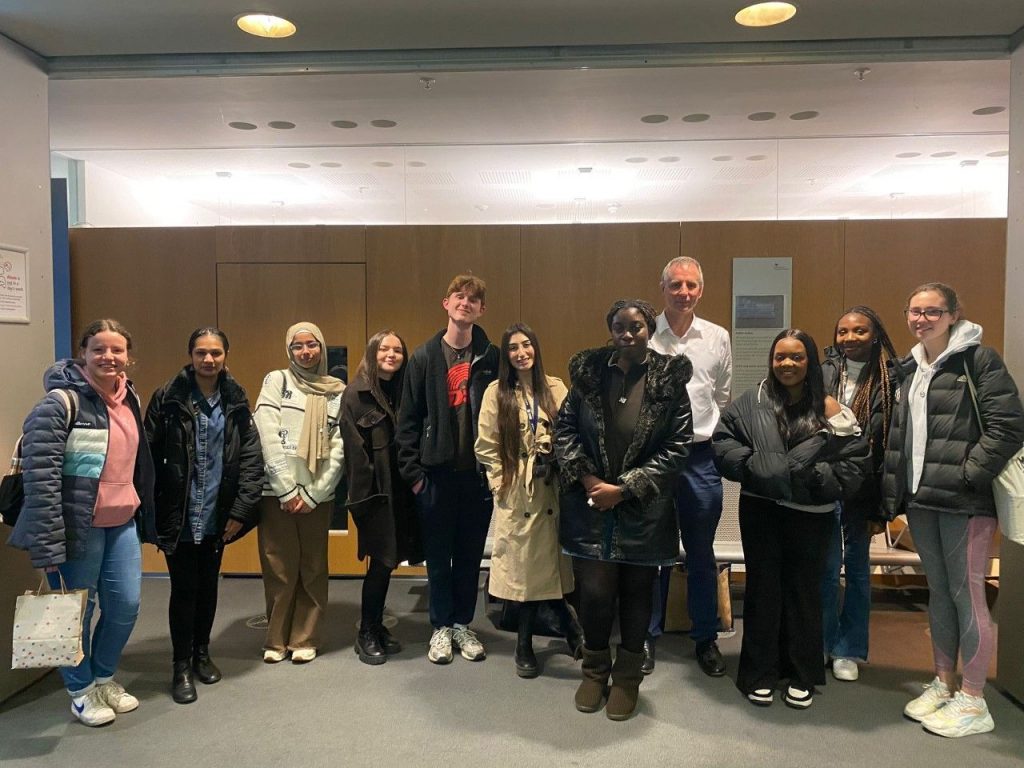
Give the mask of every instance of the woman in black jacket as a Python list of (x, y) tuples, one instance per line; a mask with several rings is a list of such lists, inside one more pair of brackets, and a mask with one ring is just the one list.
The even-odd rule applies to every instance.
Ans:
[[(870, 574), (870, 543), (873, 535), (884, 530), (885, 516), (881, 506), (881, 478), (883, 461), (898, 384), (895, 348), (876, 312), (867, 306), (854, 306), (845, 312), (836, 323), (833, 346), (827, 349), (822, 367), (826, 392), (851, 409), (871, 448), (871, 467), (863, 485), (855, 495), (843, 498), (838, 509), (839, 521), (830, 540), (822, 586), (824, 649), (836, 680), (854, 681), (859, 677), (858, 663), (867, 662), (871, 597)], [(840, 609), (840, 570), (845, 574), (845, 587)]]
[[(984, 590), (989, 546), (997, 525), (991, 483), (1024, 441), (1024, 411), (1015, 385), (997, 351), (981, 346), (982, 328), (962, 318), (962, 309), (955, 290), (941, 283), (927, 283), (912, 291), (905, 310), (908, 326), (918, 342), (901, 364), (904, 372), (903, 396), (896, 410), (885, 457), (884, 502), (890, 517), (905, 512), (929, 585), (929, 617), (936, 675), (922, 694), (907, 704), (903, 713), (937, 735), (957, 737), (990, 731), (995, 727), (982, 694), (994, 646), (994, 633)], [(955, 672), (958, 654), (963, 662), (962, 684), (957, 692)]]
[(362, 588), (361, 624), (354, 648), (363, 663), (374, 665), (385, 663), (390, 655), (400, 652), (402, 647), (383, 624), (383, 614), (392, 572), (401, 562), (419, 563), (424, 559), (412, 492), (399, 475), (395, 437), (396, 414), (401, 397), (406, 351), (405, 342), (394, 331), (382, 330), (369, 340), (364, 356), (350, 385), (343, 394), (340, 418), (348, 484), (347, 506), (358, 529), (358, 556), (370, 560)]
[(726, 408), (713, 437), (717, 466), (723, 477), (741, 483), (739, 514), (746, 573), (743, 638), (736, 685), (754, 705), (767, 706), (773, 702), (774, 689), (782, 678), (790, 681), (783, 699), (788, 706), (801, 709), (811, 706), (814, 686), (824, 684), (822, 631), (821, 584), (827, 545), (835, 524), (835, 501), (856, 492), (867, 469), (868, 449), (851, 411), (826, 394), (815, 341), (803, 331), (789, 328), (776, 336), (770, 351), (768, 377)]
[(147, 409), (145, 424), (147, 438), (156, 466), (156, 505), (158, 545), (165, 555), (171, 582), (169, 617), (173, 654), (172, 696), (177, 703), (190, 703), (197, 698), (193, 675), (206, 685), (220, 681), (222, 674), (209, 655), (209, 642), (217, 604), (218, 580), (224, 545), (240, 538), (258, 523), (257, 507), (263, 484), (263, 462), (260, 444), (244, 389), (224, 368), (229, 345), (226, 335), (217, 328), (203, 327), (193, 332), (187, 344), (191, 362), (153, 395)]
[[(647, 349), (657, 324), (652, 306), (640, 300), (620, 300), (613, 305), (606, 318), (614, 346), (582, 351), (570, 360), (570, 391), (561, 408), (555, 432), (555, 452), (562, 482), (560, 530), (561, 545), (574, 559), (580, 596), (580, 618), (584, 628), (583, 681), (575, 694), (576, 709), (586, 712), (598, 711), (610, 676), (606, 715), (613, 720), (627, 719), (636, 708), (643, 656), (643, 645), (652, 610), (652, 589), (658, 566), (675, 564), (679, 553), (679, 535), (672, 496), (673, 483), (684, 466), (692, 437), (692, 421), (686, 386), (693, 370), (685, 355), (668, 357)], [(617, 600), (621, 641), (613, 667), (609, 641)]]

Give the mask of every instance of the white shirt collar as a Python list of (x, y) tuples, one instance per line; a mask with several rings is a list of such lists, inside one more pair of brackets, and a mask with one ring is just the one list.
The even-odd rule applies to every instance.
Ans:
[(701, 318), (695, 315), (688, 330), (681, 336), (676, 336), (667, 319), (664, 311), (656, 317), (656, 334), (667, 333), (678, 339), (690, 337), (701, 337), (706, 324)]

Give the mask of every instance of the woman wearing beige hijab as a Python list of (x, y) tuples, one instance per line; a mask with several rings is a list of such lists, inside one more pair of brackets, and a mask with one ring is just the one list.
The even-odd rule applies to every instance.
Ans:
[(320, 627), (328, 600), (328, 533), (334, 491), (343, 470), (343, 449), (338, 419), (344, 384), (338, 379), (327, 375), (324, 335), (316, 325), (302, 321), (290, 327), (285, 337), (290, 366), (269, 373), (264, 380), (254, 415), (263, 451), (266, 481), (263, 492), (258, 538), (267, 605), (268, 630), (264, 646), (264, 662), (273, 663), (283, 661), (290, 651), (293, 663), (312, 662), (322, 641)]

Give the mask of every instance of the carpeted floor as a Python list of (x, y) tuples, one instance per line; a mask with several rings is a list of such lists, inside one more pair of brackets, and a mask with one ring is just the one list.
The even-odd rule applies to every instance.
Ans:
[[(808, 711), (795, 711), (780, 704), (761, 710), (746, 703), (729, 678), (707, 679), (692, 660), (693, 644), (681, 635), (668, 635), (660, 642), (657, 669), (642, 685), (640, 712), (626, 723), (612, 723), (602, 714), (576, 713), (571, 700), (580, 673), (559, 640), (540, 638), (536, 644), (544, 670), (537, 680), (518, 680), (511, 662), (514, 638), (482, 618), (476, 623), (490, 656), (477, 664), (458, 657), (447, 667), (431, 665), (424, 656), (429, 635), (424, 582), (405, 579), (394, 583), (388, 610), (400, 620), (393, 632), (406, 643), (406, 650), (381, 667), (360, 664), (352, 648), (361, 581), (332, 580), (328, 645), (314, 663), (266, 665), (261, 662), (262, 632), (246, 623), (263, 609), (262, 584), (256, 579), (225, 579), (212, 650), (226, 677), (214, 686), (200, 686), (198, 703), (176, 706), (169, 696), (170, 663), (166, 621), (167, 580), (153, 578), (144, 581), (142, 614), (117, 678), (142, 701), (140, 708), (105, 728), (89, 729), (74, 721), (56, 673), (0, 706), (0, 758), (5, 766), (125, 766), (133, 768), (205, 768), (209, 766), (443, 766), (712, 766), (716, 768), (858, 766), (1021, 768), (1024, 763), (1024, 711), (990, 687), (987, 698), (997, 726), (993, 733), (953, 741), (930, 735), (900, 715), (904, 704), (928, 678), (929, 656), (925, 617), (913, 602), (880, 595), (872, 619), (872, 660), (856, 683), (828, 682)], [(740, 641), (739, 634), (720, 643), (734, 676)]]

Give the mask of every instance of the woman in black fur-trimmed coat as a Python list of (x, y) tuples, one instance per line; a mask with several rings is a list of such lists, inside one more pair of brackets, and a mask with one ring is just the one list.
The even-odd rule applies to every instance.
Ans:
[[(686, 356), (666, 357), (648, 349), (649, 338), (656, 326), (654, 310), (645, 301), (627, 300), (614, 303), (606, 319), (614, 346), (580, 352), (570, 362), (570, 390), (560, 412), (555, 434), (555, 451), (562, 481), (560, 535), (562, 546), (574, 559), (581, 604), (580, 617), (584, 628), (583, 681), (576, 694), (576, 709), (589, 713), (599, 709), (608, 679), (613, 678), (605, 712), (611, 720), (629, 718), (637, 703), (644, 640), (652, 608), (652, 587), (658, 566), (675, 563), (680, 548), (671, 486), (685, 464), (692, 438), (692, 420), (686, 385), (693, 370)], [(617, 599), (621, 638), (613, 669), (609, 641)]]

